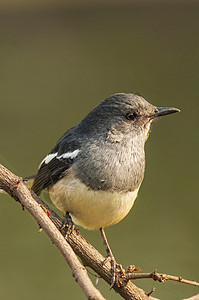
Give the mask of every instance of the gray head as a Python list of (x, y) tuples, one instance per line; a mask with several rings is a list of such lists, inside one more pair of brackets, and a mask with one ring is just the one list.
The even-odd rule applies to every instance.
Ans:
[(173, 113), (180, 111), (176, 108), (160, 107), (156, 107), (146, 101), (143, 97), (133, 94), (118, 93), (111, 96), (103, 101), (95, 108), (84, 118), (80, 124), (80, 126), (83, 130), (85, 128), (87, 135), (89, 131), (90, 131), (102, 134), (102, 132), (106, 135), (107, 133), (114, 132), (120, 136), (120, 140), (124, 136), (131, 132), (135, 135), (143, 135), (144, 140), (147, 135), (151, 125), (152, 121), (158, 118), (158, 117)]
[(84, 141), (84, 150), (79, 155), (74, 165), (74, 170), (76, 170), (76, 176), (89, 187), (95, 190), (107, 190), (132, 191), (140, 186), (144, 175), (145, 161), (144, 146), (152, 121), (162, 116), (180, 111), (175, 108), (158, 108), (149, 103), (142, 97), (132, 94), (119, 93), (112, 96), (106, 99), (90, 112), (79, 124), (76, 128), (80, 139)]

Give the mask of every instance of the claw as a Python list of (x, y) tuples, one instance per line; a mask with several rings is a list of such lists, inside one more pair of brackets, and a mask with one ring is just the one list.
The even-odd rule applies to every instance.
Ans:
[(69, 232), (73, 231), (75, 228), (75, 226), (69, 213), (70, 212), (66, 212), (62, 223), (60, 229), (63, 230), (66, 228), (67, 228), (66, 232), (66, 236), (67, 236)]
[(114, 257), (111, 257), (111, 262), (110, 260), (111, 265), (111, 269), (112, 275), (110, 288), (111, 290), (116, 282), (116, 262)]
[(108, 255), (102, 263), (102, 265), (104, 265), (108, 262), (110, 262), (111, 266), (111, 273), (112, 275), (111, 280), (110, 289), (112, 289), (115, 283), (118, 284), (118, 276), (121, 274), (123, 274), (124, 270), (123, 271), (122, 265), (117, 263), (113, 255)]

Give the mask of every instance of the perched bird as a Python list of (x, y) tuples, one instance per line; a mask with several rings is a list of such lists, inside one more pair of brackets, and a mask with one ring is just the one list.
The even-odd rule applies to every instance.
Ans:
[(38, 195), (43, 189), (47, 188), (52, 201), (57, 208), (66, 213), (66, 217), (69, 223), (71, 217), (74, 223), (88, 229), (100, 229), (103, 238), (105, 243), (108, 257), (110, 257), (113, 274), (112, 285), (115, 283), (115, 273), (116, 263), (106, 238), (103, 228), (117, 223), (125, 217), (132, 207), (136, 198), (144, 176), (145, 166), (145, 157), (144, 146), (150, 130), (151, 123), (158, 117), (178, 112), (180, 109), (167, 107), (156, 107), (149, 103), (142, 97), (132, 94), (119, 93), (111, 96), (103, 101), (96, 107), (77, 125), (65, 132), (48, 155), (42, 161), (32, 187), (33, 191)]

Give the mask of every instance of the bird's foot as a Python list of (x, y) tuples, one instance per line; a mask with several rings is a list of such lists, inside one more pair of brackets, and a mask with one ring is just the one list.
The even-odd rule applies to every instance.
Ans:
[(61, 228), (59, 229), (63, 230), (66, 230), (66, 236), (75, 229), (75, 226), (69, 213), (70, 212), (66, 212), (64, 216), (63, 223), (62, 221)]
[(118, 279), (121, 274), (123, 274), (123, 270), (122, 265), (117, 263), (112, 253), (109, 253), (103, 262), (102, 265), (104, 265), (108, 262), (110, 262), (111, 266), (111, 275), (112, 273), (111, 282), (110, 289), (112, 289), (114, 285), (118, 283)]
[(103, 228), (100, 228), (101, 235), (103, 239), (104, 244), (106, 247), (107, 256), (105, 260), (103, 261), (102, 265), (106, 264), (109, 261), (111, 265), (111, 275), (112, 273), (110, 289), (116, 284), (120, 285), (118, 280), (121, 275), (123, 276), (124, 272), (124, 271), (121, 265), (116, 263), (116, 261), (112, 253), (111, 249), (109, 245), (104, 231)]

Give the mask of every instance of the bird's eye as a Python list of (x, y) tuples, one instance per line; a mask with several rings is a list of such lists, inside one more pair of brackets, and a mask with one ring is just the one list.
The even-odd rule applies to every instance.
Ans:
[(135, 112), (131, 112), (126, 114), (126, 119), (129, 120), (133, 120), (137, 117), (137, 113)]

